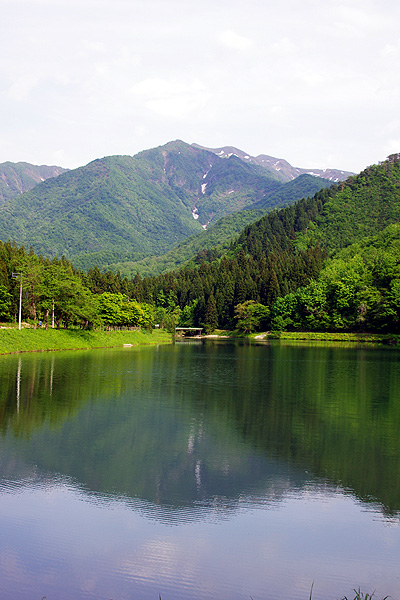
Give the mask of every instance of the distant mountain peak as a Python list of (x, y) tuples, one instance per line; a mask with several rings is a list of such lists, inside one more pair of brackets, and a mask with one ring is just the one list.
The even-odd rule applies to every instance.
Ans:
[(212, 152), (221, 158), (228, 158), (234, 155), (246, 162), (260, 166), (264, 168), (271, 173), (275, 173), (281, 182), (288, 182), (295, 179), (303, 174), (307, 174), (325, 179), (335, 183), (346, 180), (350, 176), (354, 175), (355, 173), (337, 169), (336, 168), (322, 169), (313, 168), (309, 169), (294, 167), (284, 159), (274, 157), (264, 154), (259, 155), (255, 157), (233, 146), (225, 146), (217, 148), (207, 148), (196, 144), (192, 144), (194, 147)]
[(17, 196), (25, 192), (30, 190), (38, 184), (52, 177), (56, 177), (68, 170), (58, 166), (51, 166), (43, 165), (39, 166), (24, 162), (19, 162), (15, 163), (8, 161), (0, 164), (0, 203)]

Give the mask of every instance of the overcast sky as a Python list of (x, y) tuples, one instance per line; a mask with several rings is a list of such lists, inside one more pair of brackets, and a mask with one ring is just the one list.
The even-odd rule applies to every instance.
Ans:
[(253, 155), (267, 154), (288, 160), (294, 167), (334, 167), (357, 172), (400, 149), (400, 0), (149, 0), (0, 0), (0, 163), (8, 160), (76, 167), (100, 157), (115, 154), (131, 154), (178, 139), (211, 147), (233, 145)]

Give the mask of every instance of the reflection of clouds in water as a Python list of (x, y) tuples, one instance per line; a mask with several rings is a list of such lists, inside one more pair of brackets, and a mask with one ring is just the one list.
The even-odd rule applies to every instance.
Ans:
[[(386, 526), (383, 533), (377, 506), (360, 511), (359, 503), (351, 494), (325, 482), (310, 481), (302, 488), (290, 486), (288, 478), (270, 479), (264, 491), (232, 498), (216, 496), (188, 507), (161, 506), (143, 500), (92, 493), (68, 478), (35, 476), (20, 484), (16, 496), (14, 482), (1, 484), (2, 497), (0, 523), (7, 523), (6, 533), (9, 543), (0, 553), (0, 571), (7, 573), (10, 590), (22, 579), (30, 590), (38, 590), (45, 584), (46, 596), (57, 584), (77, 598), (80, 592), (99, 597), (106, 592), (109, 597), (123, 597), (123, 593), (140, 595), (141, 588), (161, 593), (173, 593), (174, 598), (230, 597), (263, 596), (266, 579), (270, 582), (270, 594), (288, 594), (295, 600), (304, 599), (314, 578), (319, 597), (328, 597), (334, 588), (336, 595), (348, 593), (356, 573), (358, 582), (372, 582), (384, 592), (394, 593), (383, 586), (380, 578), (390, 576), (399, 542), (397, 526)], [(377, 582), (372, 581), (378, 570), (381, 575)], [(19, 546), (20, 536), (25, 542)]]
[[(347, 544), (345, 539), (357, 537), (361, 546), (367, 523), (362, 516), (354, 521), (354, 513), (359, 514), (356, 504), (352, 498), (335, 490), (315, 488), (313, 494), (311, 488), (303, 494), (289, 496), (278, 512), (264, 511), (262, 506), (248, 506), (249, 511), (234, 515), (235, 528), (231, 529), (228, 523), (219, 522), (223, 530), (216, 540), (195, 525), (191, 536), (178, 534), (173, 540), (166, 534), (148, 542), (124, 562), (124, 568), (129, 569), (132, 577), (146, 578), (166, 585), (174, 574), (179, 573), (181, 584), (185, 589), (193, 587), (201, 581), (202, 591), (240, 585), (243, 591), (257, 589), (260, 581), (260, 571), (274, 586), (277, 575), (285, 578), (280, 584), (292, 591), (291, 598), (307, 597), (313, 577), (318, 576), (317, 591), (327, 594), (338, 587), (345, 593), (355, 574), (364, 581), (370, 581), (374, 566), (362, 551), (353, 559), (354, 546)], [(230, 572), (231, 565), (236, 565), (230, 581), (221, 583), (220, 573)], [(321, 531), (325, 537), (322, 550), (320, 540)], [(333, 521), (337, 521), (339, 534), (332, 525)], [(332, 559), (336, 566), (332, 574)], [(189, 522), (185, 527), (193, 527)], [(214, 561), (217, 554), (219, 562)], [(235, 577), (241, 578), (239, 584)]]
[[(196, 566), (197, 560), (189, 550), (188, 546), (183, 546), (181, 539), (174, 540), (168, 535), (164, 536), (160, 535), (153, 539), (147, 540), (144, 544), (139, 546), (131, 555), (123, 558), (119, 567), (122, 573), (127, 574), (134, 578), (151, 580), (156, 581), (162, 578), (169, 578), (179, 569), (179, 578), (192, 577), (197, 570)], [(202, 540), (196, 539), (197, 551), (207, 551), (211, 548), (202, 544)], [(178, 565), (181, 565), (180, 570)]]
[(0, 571), (5, 574), (6, 578), (18, 580), (22, 578), (26, 574), (26, 570), (19, 557), (17, 551), (9, 549), (2, 549), (0, 552)]

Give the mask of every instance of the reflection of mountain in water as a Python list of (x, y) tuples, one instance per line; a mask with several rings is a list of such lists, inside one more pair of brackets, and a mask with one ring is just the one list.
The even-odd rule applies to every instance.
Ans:
[[(195, 464), (194, 472), (184, 471), (180, 480), (163, 480), (161, 486), (164, 492), (164, 498), (137, 496), (135, 486), (135, 480), (132, 480), (131, 491), (95, 489), (91, 486), (93, 479), (82, 483), (80, 479), (51, 472), (42, 471), (36, 466), (29, 466), (21, 460), (16, 461), (13, 457), (3, 456), (0, 462), (0, 472), (5, 475), (0, 479), (0, 493), (23, 493), (27, 490), (39, 488), (48, 490), (66, 487), (84, 496), (86, 502), (97, 504), (121, 503), (142, 513), (147, 517), (170, 523), (203, 519), (209, 516), (213, 519), (226, 518), (233, 512), (260, 504), (271, 507), (280, 502), (289, 492), (295, 493), (310, 484), (310, 480), (294, 471), (293, 475), (278, 461), (263, 459), (245, 461), (230, 476), (223, 478), (214, 477), (212, 484), (204, 485), (198, 480), (199, 474)], [(184, 496), (181, 490), (190, 490), (192, 478), (196, 481), (197, 488), (192, 497)], [(257, 467), (257, 473), (252, 479), (251, 474), (252, 465)], [(149, 491), (152, 485), (148, 483)]]
[(68, 476), (96, 502), (114, 498), (137, 504), (160, 519), (165, 510), (179, 514), (188, 510), (204, 515), (205, 507), (222, 515), (238, 509), (248, 496), (263, 498), (263, 502), (278, 502), (289, 490), (301, 489), (311, 481), (304, 469), (309, 469), (322, 478), (351, 487), (364, 499), (378, 499), (388, 512), (400, 509), (400, 485), (397, 471), (400, 452), (397, 434), (399, 422), (396, 393), (399, 378), (396, 351), (323, 348), (207, 344), (122, 351), (53, 354), (1, 360), (0, 422), (3, 433), (0, 466), (2, 476), (12, 480), (19, 474), (32, 482)]

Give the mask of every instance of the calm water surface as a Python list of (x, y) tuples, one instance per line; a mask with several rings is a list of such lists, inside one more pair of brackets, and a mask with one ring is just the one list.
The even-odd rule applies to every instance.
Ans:
[(215, 600), (269, 599), (307, 600), (314, 580), (313, 600), (334, 600), (350, 593), (355, 588), (400, 600), (400, 354), (397, 349), (350, 348), (323, 346), (206, 342), (151, 348), (52, 353), (0, 357), (0, 598), (16, 600), (40, 599), (153, 600)]

